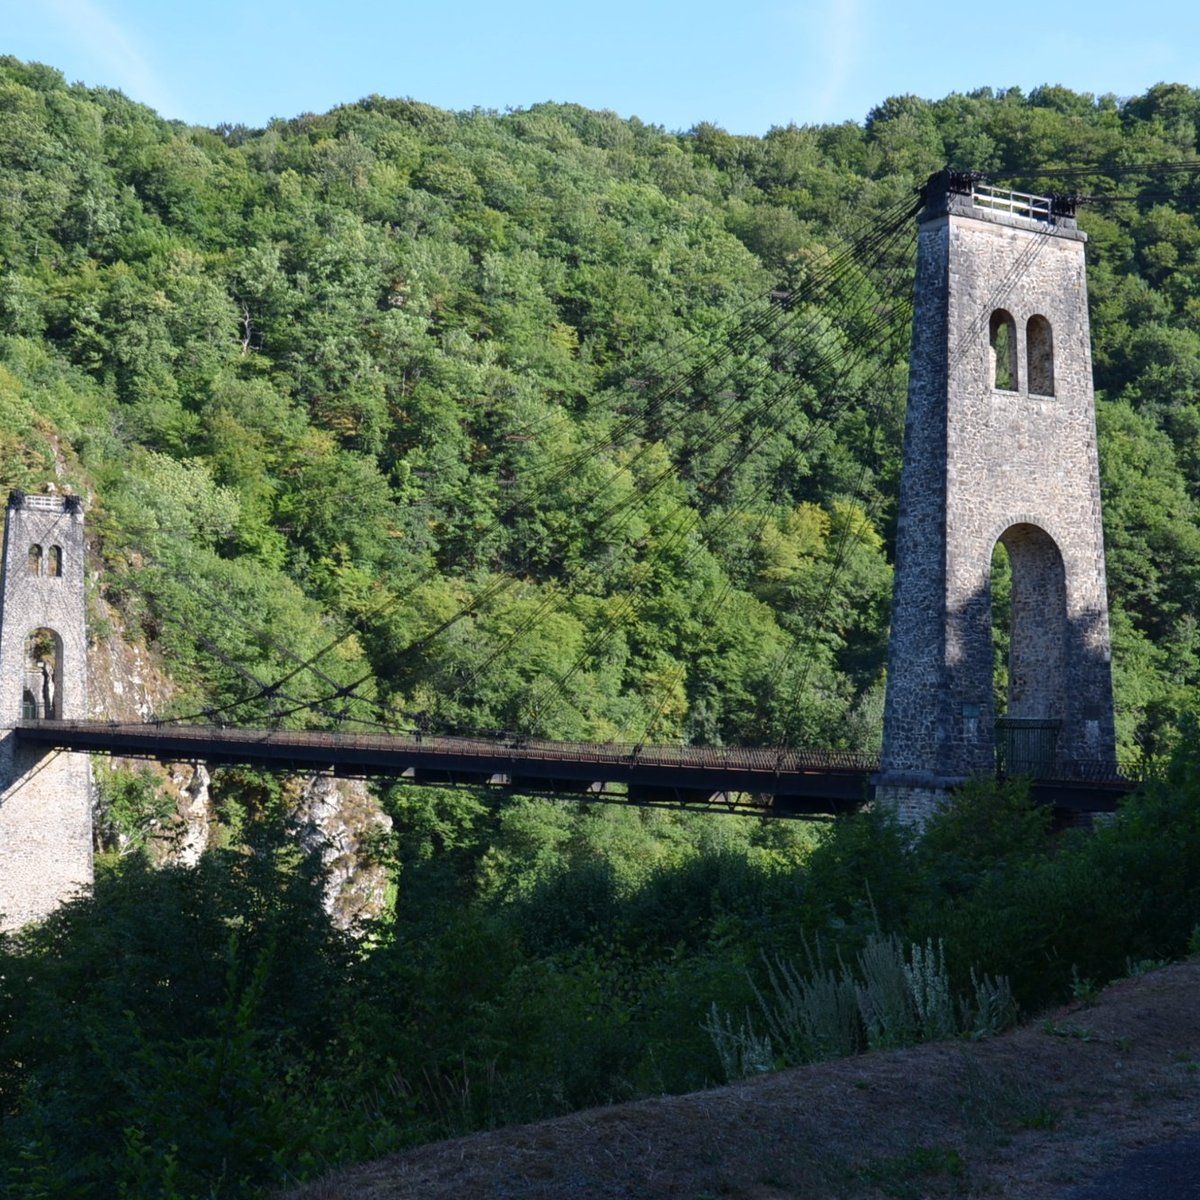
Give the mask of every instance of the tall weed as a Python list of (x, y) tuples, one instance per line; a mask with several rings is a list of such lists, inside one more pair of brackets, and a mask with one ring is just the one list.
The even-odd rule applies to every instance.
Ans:
[(782, 1060), (793, 1064), (847, 1056), (860, 1048), (861, 1040), (856, 987), (843, 969), (840, 974), (825, 966), (819, 951), (808, 955), (808, 972), (804, 973), (782, 958), (766, 961), (767, 989), (763, 990), (750, 980), (771, 1040)]
[(911, 989), (902, 947), (896, 935), (884, 938), (876, 934), (871, 936), (858, 956), (859, 974), (857, 997), (868, 1044), (872, 1049), (898, 1047), (912, 1044), (916, 1040), (919, 1029), (915, 1000)]
[(722, 1012), (714, 1001), (703, 1026), (711, 1038), (727, 1080), (732, 1082), (772, 1070), (776, 1065), (772, 1043), (769, 1036), (756, 1034), (748, 1009), (739, 1023), (735, 1024), (731, 1015)]
[(806, 971), (782, 958), (765, 961), (765, 986), (750, 979), (765, 1031), (758, 1034), (748, 1012), (738, 1025), (714, 1003), (704, 1027), (712, 1039), (727, 1077), (732, 1080), (764, 1069), (763, 1061), (791, 1065), (850, 1055), (864, 1048), (895, 1048), (962, 1035), (978, 1037), (997, 1032), (1016, 1021), (1016, 1009), (1008, 981), (971, 972), (972, 996), (954, 1000), (942, 940), (910, 945), (907, 951), (899, 936), (874, 933), (856, 957), (853, 969), (840, 958), (838, 971), (826, 965), (819, 944), (815, 954), (806, 942)]

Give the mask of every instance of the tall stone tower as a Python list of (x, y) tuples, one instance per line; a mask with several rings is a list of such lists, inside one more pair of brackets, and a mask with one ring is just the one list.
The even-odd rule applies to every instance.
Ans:
[[(969, 776), (993, 772), (998, 735), (1012, 771), (1067, 775), (1115, 766), (1110, 654), (1084, 256), (1085, 236), (1070, 213), (1051, 200), (979, 187), (971, 178), (943, 173), (930, 180), (919, 225), (916, 291), (899, 514), (882, 757), (876, 795), (908, 821), (923, 823), (946, 793)], [(1007, 711), (997, 714), (993, 683), (991, 562), (998, 541), (1006, 550), (1013, 575)]]
[(45, 916), (92, 878), (91, 776), (89, 759), (83, 753), (53, 752), (20, 749), (13, 728), (23, 719), (52, 720), (84, 719), (87, 715), (87, 680), (84, 587), (85, 552), (83, 510), (79, 498), (11, 493), (7, 506), (0, 600), (0, 928), (15, 928)]

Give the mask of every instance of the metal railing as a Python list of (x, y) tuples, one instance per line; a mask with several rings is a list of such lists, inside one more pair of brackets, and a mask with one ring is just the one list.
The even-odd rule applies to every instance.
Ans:
[(1017, 216), (1048, 222), (1054, 214), (1053, 199), (1010, 190), (993, 188), (977, 183), (972, 188), (973, 203), (978, 207), (1004, 212)]
[(1052, 779), (1056, 781), (1101, 784), (1112, 783), (1131, 784), (1142, 783), (1166, 778), (1167, 760), (1139, 758), (1135, 759), (1122, 759), (1072, 760), (1057, 764)]
[(468, 758), (507, 758), (514, 762), (562, 762), (597, 764), (636, 764), (687, 769), (719, 768), (771, 772), (833, 771), (858, 773), (878, 770), (878, 757), (834, 750), (779, 750), (771, 748), (707, 747), (556, 741), (526, 737), (505, 732), (490, 737), (416, 734), (355, 734), (318, 731), (260, 730), (231, 727), (174, 725), (168, 721), (143, 723), (59, 721), (53, 727), (64, 735), (76, 731), (122, 733), (151, 743), (159, 737), (172, 743), (187, 742), (197, 747), (218, 742), (376, 752), (412, 751), (421, 753), (440, 752)]
[[(678, 785), (686, 788), (689, 777), (711, 779), (713, 771), (742, 776), (743, 786), (773, 790), (786, 780), (789, 791), (806, 779), (845, 780), (879, 771), (878, 757), (834, 750), (780, 750), (768, 747), (709, 747), (549, 741), (500, 732), (492, 737), (416, 734), (359, 734), (174, 725), (170, 721), (138, 723), (49, 720), (25, 713), (24, 728), (58, 735), (64, 742), (96, 752), (205, 757), (207, 752), (229, 762), (247, 752), (246, 760), (289, 759), (288, 750), (295, 750), (297, 762), (321, 761), (350, 763), (358, 756), (378, 766), (399, 759), (435, 767), (439, 759), (482, 773), (498, 770), (523, 777), (522, 765), (547, 778), (554, 778), (553, 764), (560, 763), (571, 778), (578, 776), (580, 767), (598, 770), (593, 779), (602, 780), (604, 767), (621, 769), (614, 779), (642, 769), (678, 771)], [(1124, 788), (1160, 775), (1164, 765), (1155, 761), (1063, 760), (1053, 753), (1058, 723), (1028, 721), (1009, 726), (997, 739), (997, 774), (1001, 778), (1023, 774), (1043, 783), (1094, 784)]]

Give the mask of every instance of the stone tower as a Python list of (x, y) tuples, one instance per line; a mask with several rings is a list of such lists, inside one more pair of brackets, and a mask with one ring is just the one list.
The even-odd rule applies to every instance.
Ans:
[(82, 505), (78, 498), (12, 492), (7, 505), (0, 600), (0, 928), (15, 928), (43, 917), (92, 878), (91, 774), (89, 760), (85, 754), (20, 749), (13, 729), (22, 719), (59, 720), (87, 718), (87, 680), (84, 587), (85, 552)]
[[(951, 789), (969, 776), (993, 772), (998, 747), (1015, 773), (1070, 775), (1115, 767), (1110, 654), (1084, 256), (1085, 236), (1064, 206), (1046, 199), (979, 187), (972, 178), (943, 173), (930, 180), (919, 222), (916, 291), (898, 528), (882, 758), (876, 797), (919, 824)], [(1013, 575), (1007, 711), (997, 714), (993, 685), (991, 563), (997, 542), (1007, 550)]]

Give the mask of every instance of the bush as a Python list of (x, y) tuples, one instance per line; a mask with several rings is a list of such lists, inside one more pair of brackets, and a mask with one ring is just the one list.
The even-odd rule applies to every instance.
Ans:
[(703, 1026), (714, 1044), (727, 1078), (732, 1081), (777, 1065), (791, 1065), (850, 1055), (864, 1049), (894, 1048), (966, 1034), (977, 1036), (1000, 1031), (1016, 1018), (1006, 980), (978, 979), (972, 969), (973, 997), (954, 1002), (942, 943), (912, 944), (906, 951), (899, 937), (872, 934), (851, 967), (839, 957), (839, 971), (826, 965), (820, 951), (808, 952), (805, 972), (783, 959), (766, 960), (766, 987), (752, 984), (764, 1032), (760, 1034), (749, 1009), (738, 1023), (714, 1003)]
[(1073, 976), (1107, 981), (1121, 975), (1126, 960), (1172, 959), (1183, 955), (1200, 914), (1200, 768), (1200, 752), (1194, 738), (1186, 735), (1165, 780), (1150, 783), (1123, 803), (1115, 819), (1090, 833), (1065, 834), (1053, 844), (1053, 854), (1035, 847), (1019, 857), (993, 853), (987, 870), (974, 872), (974, 887), (958, 895), (948, 888), (933, 897), (921, 920), (927, 927), (944, 931), (952, 959), (958, 963), (980, 962), (1011, 975), (1016, 1000), (1028, 1011), (1066, 998)]
[(0, 976), (22, 980), (8, 998), (0, 1101), (6, 1116), (0, 1136), (0, 1159), (10, 1164), (7, 1183), (20, 1195), (35, 1189), (81, 1197), (140, 1195), (224, 1197), (247, 1195), (317, 1162), (339, 1161), (352, 1145), (372, 1144), (360, 1117), (322, 1091), (321, 1078), (339, 1069), (329, 1031), (351, 960), (349, 945), (329, 927), (321, 907), (319, 882), (293, 854), (264, 852), (208, 855), (197, 868), (152, 869), (136, 856), (100, 872), (92, 895), (65, 905), (44, 923), (6, 940), (0, 960)]

